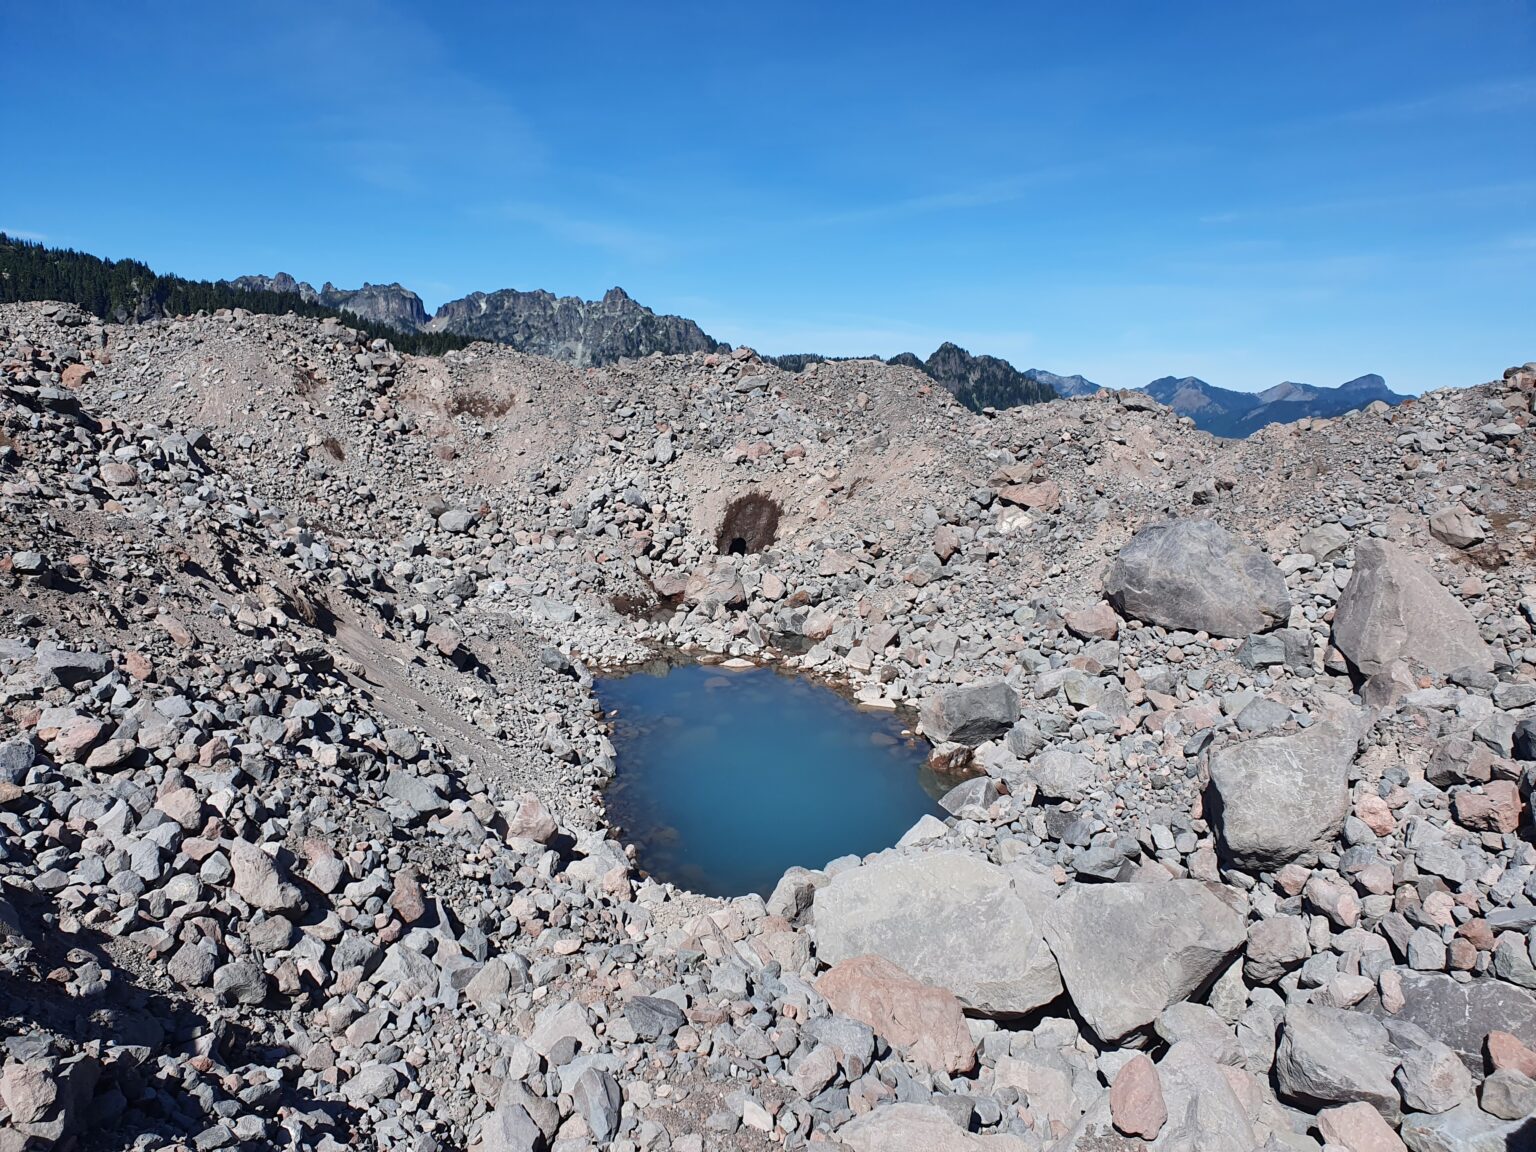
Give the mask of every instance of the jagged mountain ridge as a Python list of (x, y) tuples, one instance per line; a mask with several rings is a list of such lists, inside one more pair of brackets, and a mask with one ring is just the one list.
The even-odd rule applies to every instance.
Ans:
[(586, 366), (610, 363), (624, 357), (637, 358), (657, 352), (668, 354), (715, 351), (730, 348), (705, 333), (696, 322), (676, 315), (658, 314), (634, 300), (621, 288), (613, 287), (597, 302), (572, 296), (560, 297), (543, 290), (528, 292), (507, 289), (491, 293), (477, 292), (442, 305), (427, 326), (429, 330), (442, 331), (502, 343), (524, 351)]
[(362, 318), (410, 332), (420, 331), (428, 324), (429, 316), (419, 295), (397, 283), (375, 285), (366, 282), (357, 290), (338, 289), (328, 280), (320, 290), (285, 273), (280, 272), (273, 276), (255, 275), (242, 276), (228, 282), (231, 286), (245, 290), (258, 290), (296, 293), (305, 300), (325, 306), (349, 311)]
[(1006, 360), (987, 355), (975, 355), (951, 342), (944, 342), (923, 362), (909, 352), (892, 358), (888, 363), (917, 367), (946, 388), (963, 404), (975, 412), (988, 407), (1003, 408), (1043, 402), (1057, 398), (1058, 394), (1051, 384), (1016, 368)]
[[(272, 276), (242, 276), (228, 282), (238, 288), (286, 292), (408, 332), (443, 332), (505, 344), (518, 350), (588, 367), (657, 353), (677, 354), (728, 349), (687, 317), (655, 313), (616, 286), (595, 302), (542, 290), (477, 292), (443, 304), (430, 318), (417, 294), (396, 283), (341, 290), (328, 282), (319, 290), (282, 272)], [(1215, 386), (1193, 376), (1159, 378), (1140, 389), (1215, 435), (1240, 439), (1267, 425), (1311, 417), (1334, 417), (1378, 400), (1394, 405), (1407, 398), (1390, 390), (1381, 376), (1369, 373), (1333, 388), (1288, 381), (1252, 394)], [(1096, 393), (1101, 386), (1079, 374), (1062, 375), (1041, 369), (1019, 369), (1003, 358), (973, 353), (947, 341), (924, 360), (910, 351), (890, 357), (885, 363), (916, 368), (931, 377), (971, 410), (1001, 409)], [(771, 358), (791, 372), (829, 358), (812, 353)]]
[(365, 284), (359, 290), (338, 289), (328, 282), (319, 290), (284, 273), (238, 277), (228, 282), (237, 288), (296, 292), (305, 299), (353, 312), (364, 318), (408, 332), (442, 332), (505, 344), (518, 350), (584, 366), (599, 365), (660, 352), (670, 354), (729, 349), (687, 318), (655, 312), (634, 300), (621, 288), (611, 288), (600, 300), (590, 301), (574, 296), (558, 297), (546, 290), (478, 292), (445, 303), (430, 317), (417, 294), (397, 283), (382, 285)]

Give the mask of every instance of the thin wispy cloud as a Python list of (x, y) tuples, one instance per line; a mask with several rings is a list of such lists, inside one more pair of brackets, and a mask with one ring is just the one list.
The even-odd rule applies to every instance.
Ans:
[(663, 260), (674, 252), (675, 245), (659, 234), (606, 221), (573, 215), (550, 205), (532, 202), (510, 202), (500, 206), (498, 215), (508, 221), (534, 226), (559, 239), (586, 247), (596, 248), (639, 262), (651, 263)]
[(1525, 76), (1493, 80), (1473, 85), (1447, 89), (1411, 99), (1378, 103), (1340, 112), (1335, 119), (1356, 123), (1408, 123), (1435, 116), (1491, 115), (1517, 111), (1536, 106), (1536, 80)]
[(48, 238), (47, 234), (41, 232), (23, 229), (18, 229), (0, 226), (0, 232), (14, 239), (30, 241), (36, 243), (45, 242)]
[(1460, 208), (1472, 211), (1506, 205), (1524, 198), (1536, 197), (1536, 181), (1525, 180), (1482, 183), (1439, 188), (1420, 186), (1385, 193), (1270, 202), (1255, 207), (1202, 215), (1197, 219), (1203, 224), (1267, 223), (1288, 218), (1334, 214), (1359, 214), (1431, 208)]
[(982, 182), (966, 187), (910, 196), (882, 203), (870, 204), (845, 211), (812, 217), (801, 222), (806, 226), (840, 226), (886, 222), (920, 216), (985, 208), (1018, 201), (1034, 189), (1073, 178), (1081, 174), (1082, 168), (1062, 166)]
[(529, 118), (508, 95), (462, 68), (438, 26), (403, 7), (362, 1), (306, 11), (303, 20), (268, 22), (242, 52), (243, 74), (282, 84), (295, 109), (294, 132), (284, 140), (313, 152), (320, 164), (336, 167), (367, 186), (395, 195), (439, 195), (443, 187), (532, 175), (544, 167), (548, 155)]

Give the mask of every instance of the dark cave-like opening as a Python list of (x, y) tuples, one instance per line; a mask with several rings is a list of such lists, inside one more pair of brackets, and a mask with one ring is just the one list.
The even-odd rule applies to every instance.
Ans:
[(775, 541), (781, 514), (781, 506), (770, 497), (757, 493), (751, 493), (732, 500), (727, 506), (716, 537), (717, 551), (723, 555), (743, 555), (761, 552), (772, 546)]

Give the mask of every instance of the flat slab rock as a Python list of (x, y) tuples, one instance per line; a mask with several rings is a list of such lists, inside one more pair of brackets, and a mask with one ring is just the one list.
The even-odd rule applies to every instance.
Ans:
[(882, 1106), (844, 1125), (836, 1134), (838, 1146), (853, 1152), (1033, 1152), (1039, 1145), (1007, 1134), (987, 1135), (972, 1134), (957, 1126), (947, 1113), (936, 1105), (912, 1103), (896, 1103)]
[(1464, 984), (1447, 975), (1397, 968), (1401, 980), (1404, 1005), (1394, 1018), (1414, 1024), (1454, 1051), (1479, 1078), (1484, 1072), (1483, 1045), (1489, 1032), (1497, 1030), (1528, 1039), (1536, 1036), (1536, 995), (1503, 980), (1477, 980)]
[(1017, 1015), (1041, 1007), (1062, 994), (1061, 976), (1041, 933), (1040, 922), (1056, 887), (1047, 878), (1030, 873), (1014, 872), (967, 853), (952, 851), (905, 857), (888, 857), (841, 873), (814, 895), (814, 934), (818, 957), (829, 966), (865, 954), (882, 956), (921, 981), (951, 990), (970, 1010), (985, 1015)]
[(976, 1050), (959, 1001), (949, 990), (919, 981), (882, 956), (866, 955), (841, 961), (817, 979), (815, 987), (834, 1011), (864, 1023), (893, 1046), (930, 1068), (948, 1073), (968, 1072), (976, 1066)]
[(1246, 940), (1245, 920), (1211, 885), (1195, 880), (1072, 885), (1060, 895), (1046, 916), (1044, 931), (1074, 1006), (1102, 1040), (1114, 1041), (1152, 1023), (1165, 1008), (1198, 992), (1241, 950)]

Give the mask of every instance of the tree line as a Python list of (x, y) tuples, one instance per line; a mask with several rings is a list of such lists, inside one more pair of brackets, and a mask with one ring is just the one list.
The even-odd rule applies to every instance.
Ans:
[(335, 319), (372, 337), (386, 339), (399, 351), (421, 355), (435, 355), (469, 346), (471, 338), (451, 333), (407, 333), (360, 317), (348, 311), (305, 300), (298, 293), (239, 289), (230, 284), (157, 273), (137, 259), (111, 260), (67, 248), (55, 248), (0, 233), (0, 303), (49, 300), (72, 303), (104, 320), (132, 323), (160, 317), (192, 315), (200, 311), (240, 308), (255, 313)]

